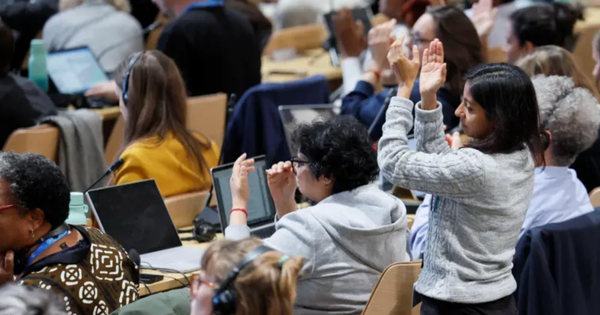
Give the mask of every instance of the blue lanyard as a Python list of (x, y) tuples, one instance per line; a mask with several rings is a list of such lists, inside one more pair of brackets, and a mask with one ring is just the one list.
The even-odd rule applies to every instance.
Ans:
[(226, 1), (222, 0), (210, 0), (208, 1), (201, 1), (193, 3), (189, 5), (184, 9), (183, 13), (185, 13), (192, 9), (200, 8), (217, 7), (224, 6)]
[(64, 237), (69, 234), (69, 229), (61, 234), (53, 238), (48, 239), (38, 246), (38, 247), (29, 257), (27, 261), (27, 266), (30, 266), (33, 261), (42, 253), (46, 250), (52, 245), (57, 242)]

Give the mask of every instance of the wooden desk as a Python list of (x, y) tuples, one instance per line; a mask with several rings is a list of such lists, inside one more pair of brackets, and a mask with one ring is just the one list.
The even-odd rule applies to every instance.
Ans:
[[(201, 272), (199, 270), (185, 275), (177, 273), (163, 273), (158, 271), (141, 269), (139, 273), (150, 274), (159, 274), (164, 276), (163, 280), (152, 284), (146, 285), (140, 283), (139, 287), (140, 297), (146, 296), (152, 294), (163, 292), (188, 286), (188, 280), (191, 280), (192, 274)], [(184, 241), (182, 246), (189, 247), (200, 248), (207, 249), (213, 242), (203, 243), (199, 243), (195, 241)], [(191, 233), (181, 233), (179, 238), (192, 237)], [(218, 233), (216, 240), (223, 239), (223, 233)], [(199, 261), (200, 257), (198, 257)]]
[(120, 115), (120, 111), (119, 106), (112, 106), (114, 107), (109, 107), (98, 109), (92, 109), (92, 111), (100, 115), (101, 116), (103, 121), (112, 120), (116, 120)]
[[(309, 50), (298, 55), (298, 57), (292, 60), (277, 62), (271, 60), (270, 56), (262, 56), (262, 66), (261, 70), (263, 83), (278, 83), (296, 80), (315, 75), (324, 75), (330, 81), (337, 81), (341, 82), (342, 78), (342, 70), (333, 66), (330, 59), (329, 53), (320, 49)], [(305, 76), (290, 74), (269, 74), (273, 71), (307, 72)]]

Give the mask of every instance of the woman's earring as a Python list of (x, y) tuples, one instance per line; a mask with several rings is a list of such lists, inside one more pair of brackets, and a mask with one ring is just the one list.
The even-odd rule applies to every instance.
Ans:
[(34, 230), (32, 230), (31, 229), (30, 234), (33, 239), (35, 237), (35, 233)]

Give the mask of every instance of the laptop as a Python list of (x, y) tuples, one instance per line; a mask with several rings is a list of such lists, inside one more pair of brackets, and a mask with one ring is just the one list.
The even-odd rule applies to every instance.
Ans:
[(144, 269), (165, 269), (186, 273), (200, 269), (200, 263), (204, 253), (203, 249), (182, 246), (182, 243), (154, 179), (122, 185), (91, 190), (86, 193), (91, 208), (97, 219), (101, 230), (111, 236), (117, 241), (129, 252), (134, 249), (140, 254), (141, 264)]
[(318, 105), (289, 105), (279, 106), (279, 112), (291, 156), (297, 155), (298, 148), (295, 147), (291, 138), (294, 131), (300, 124), (309, 124), (316, 120), (321, 120), (325, 121), (332, 118), (338, 114), (333, 104), (322, 104)]
[[(373, 16), (373, 12), (370, 6), (365, 8), (360, 8), (352, 9), (352, 15), (355, 21), (360, 20), (364, 26), (365, 36), (367, 36), (372, 26), (371, 24), (371, 20)], [(330, 35), (334, 38), (333, 41), (339, 52), (340, 50), (341, 52), (339, 42), (336, 37), (335, 34), (333, 22), (333, 15), (337, 14), (337, 11), (333, 12), (329, 12), (324, 15), (324, 19), (328, 29)]]
[(51, 52), (47, 56), (47, 68), (48, 74), (56, 87), (59, 93), (70, 95), (79, 95), (99, 84), (110, 81), (110, 79), (101, 66), (98, 60), (88, 46)]
[[(250, 197), (247, 211), (249, 215), (247, 224), (251, 231), (251, 235), (262, 239), (270, 237), (275, 231), (275, 222), (274, 222), (276, 211), (267, 183), (265, 156), (255, 157), (255, 170), (249, 174), (248, 180), (250, 191)], [(230, 211), (233, 205), (230, 186), (230, 180), (233, 169), (233, 162), (225, 165), (219, 166), (211, 169), (211, 174), (217, 200), (217, 206), (220, 218), (221, 227), (223, 231), (229, 226), (230, 218)]]

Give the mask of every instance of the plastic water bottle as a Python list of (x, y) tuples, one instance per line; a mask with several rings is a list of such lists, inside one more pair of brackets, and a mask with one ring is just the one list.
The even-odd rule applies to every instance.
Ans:
[(79, 192), (71, 192), (70, 196), (71, 196), (69, 207), (70, 210), (68, 218), (65, 222), (72, 225), (80, 225), (84, 226), (87, 225), (87, 218), (86, 214), (88, 213), (88, 206), (84, 202), (84, 197), (83, 193)]
[(44, 92), (47, 92), (49, 84), (48, 78), (46, 57), (47, 55), (44, 45), (43, 40), (37, 39), (31, 41), (29, 64), (28, 63), (28, 67), (29, 79), (39, 86)]

